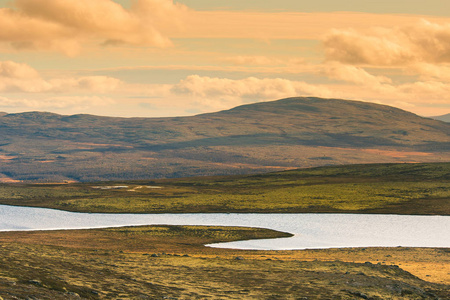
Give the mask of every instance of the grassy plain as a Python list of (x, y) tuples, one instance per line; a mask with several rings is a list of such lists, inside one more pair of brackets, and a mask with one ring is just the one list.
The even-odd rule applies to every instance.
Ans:
[(312, 212), (419, 214), (435, 214), (448, 215), (450, 211), (450, 163), (432, 163), (428, 164), (381, 164), (338, 166), (302, 169), (257, 175), (250, 175), (211, 177), (201, 177), (159, 180), (61, 184), (0, 184), (0, 204), (46, 207), (80, 212), (179, 213), (256, 212), (265, 213), (293, 213)]
[(391, 248), (366, 248), (289, 251), (251, 251), (209, 248), (202, 245), (206, 243), (254, 238), (284, 237), (289, 235), (271, 230), (227, 227), (174, 226), (146, 226), (121, 228), (38, 232), (0, 232), (0, 297), (6, 299), (140, 299), (449, 299), (449, 249)]
[[(448, 299), (450, 287), (450, 249), (412, 248), (359, 248), (289, 251), (251, 251), (209, 248), (202, 245), (209, 243), (257, 238), (285, 237), (290, 235), (269, 230), (230, 227), (171, 226), (146, 226), (105, 229), (0, 233), (0, 299), (181, 299)], [(448, 215), (450, 211), (450, 163), (428, 164), (382, 164), (311, 168), (256, 175), (188, 178), (159, 180), (58, 184), (0, 184), (0, 204), (48, 207), (74, 211), (152, 213), (178, 212), (330, 212), (415, 214), (435, 214)]]

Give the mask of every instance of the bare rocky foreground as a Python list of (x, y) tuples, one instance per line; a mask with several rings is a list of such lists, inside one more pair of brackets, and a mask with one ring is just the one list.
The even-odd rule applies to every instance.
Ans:
[(182, 226), (150, 226), (150, 227), (44, 232), (0, 233), (0, 296), (4, 299), (232, 299), (445, 299), (449, 297), (449, 249), (391, 248), (371, 248), (294, 251), (244, 251), (204, 248), (204, 243), (255, 237), (280, 236), (278, 232), (235, 228)]

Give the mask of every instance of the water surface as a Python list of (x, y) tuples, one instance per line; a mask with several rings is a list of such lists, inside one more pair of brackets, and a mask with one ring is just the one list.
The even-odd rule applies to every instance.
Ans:
[(35, 230), (74, 229), (145, 225), (202, 225), (258, 227), (293, 233), (295, 237), (278, 239), (245, 241), (210, 245), (214, 247), (269, 250), (320, 248), (388, 246), (389, 247), (403, 246), (408, 247), (450, 247), (450, 216), (374, 215), (352, 214), (101, 214), (75, 213), (43, 208), (19, 207), (0, 205), (0, 231)]

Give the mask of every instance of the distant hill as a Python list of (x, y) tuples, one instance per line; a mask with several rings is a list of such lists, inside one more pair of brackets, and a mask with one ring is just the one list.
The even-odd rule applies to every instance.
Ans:
[(84, 181), (179, 177), (183, 176), (241, 174), (311, 166), (382, 162), (425, 162), (450, 160), (450, 124), (426, 118), (392, 107), (363, 102), (309, 97), (305, 98), (291, 98), (240, 106), (229, 110), (189, 117), (159, 118), (120, 118), (79, 115), (66, 116), (41, 112), (34, 112), (0, 115), (0, 180), (5, 182), (17, 180), (36, 181)]
[(430, 117), (433, 119), (442, 121), (446, 122), (450, 122), (450, 112), (449, 114), (445, 114), (445, 115)]

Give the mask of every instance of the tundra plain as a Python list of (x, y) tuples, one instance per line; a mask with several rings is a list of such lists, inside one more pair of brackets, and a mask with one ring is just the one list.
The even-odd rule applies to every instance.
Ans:
[[(259, 238), (289, 237), (289, 234), (271, 230), (231, 227), (180, 226), (145, 226), (105, 229), (19, 232), (0, 232), (0, 296), (4, 299), (78, 299), (216, 299), (445, 299), (449, 297), (450, 263), (449, 248), (356, 248), (288, 251), (258, 251), (223, 249), (204, 247), (209, 243)], [(0, 203), (12, 205), (46, 207), (85, 212), (130, 212), (134, 213), (193, 212), (322, 212), (424, 214), (449, 215), (450, 163), (433, 163), (429, 164), (389, 164), (334, 166), (278, 172), (268, 174), (109, 182), (57, 184), (1, 184)]]

